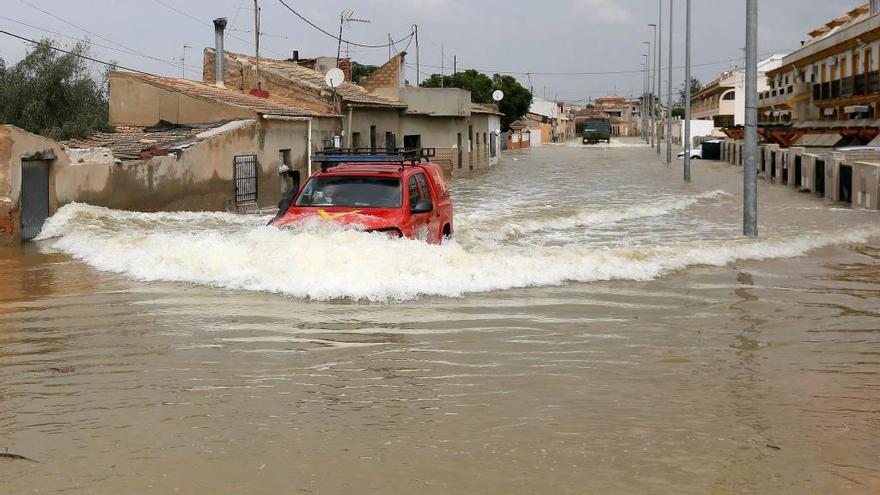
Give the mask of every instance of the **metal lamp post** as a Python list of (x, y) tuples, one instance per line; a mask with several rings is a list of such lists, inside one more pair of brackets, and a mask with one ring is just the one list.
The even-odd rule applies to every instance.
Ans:
[(647, 142), (647, 116), (646, 111), (648, 104), (648, 82), (649, 60), (649, 55), (645, 54), (641, 54), (645, 58), (643, 74), (642, 103), (641, 113), (642, 127), (642, 137), (645, 142)]
[(744, 162), (743, 232), (746, 237), (754, 237), (758, 236), (757, 213), (757, 38), (758, 4), (757, 0), (746, 0), (747, 24), (746, 28), (745, 109)]
[[(649, 124), (650, 144), (653, 149), (655, 141), (654, 136), (656, 104), (655, 100), (656, 94), (654, 88), (654, 75), (649, 72)], [(649, 24), (653, 29), (652, 41), (656, 46), (656, 32), (657, 24)], [(654, 61), (654, 71), (656, 72), (657, 61), (655, 56)], [(651, 45), (649, 44), (649, 51), (653, 54), (653, 50), (650, 49)]]
[(684, 137), (684, 179), (687, 183), (691, 181), (691, 113), (691, 28), (691, 0), (686, 0), (686, 48), (685, 55), (686, 59), (685, 66), (685, 114)]
[[(645, 84), (645, 106), (642, 110), (643, 113), (647, 112), (651, 107), (653, 99), (650, 86), (651, 76), (651, 60), (652, 48), (651, 41), (643, 41), (642, 44), (647, 45), (648, 53), (646, 61)], [(650, 141), (649, 135), (650, 123), (650, 114), (646, 114), (645, 121), (645, 128), (644, 141), (649, 144)]]
[(658, 17), (658, 40), (656, 44), (657, 48), (656, 79), (657, 96), (658, 100), (657, 116), (658, 124), (655, 130), (657, 145), (657, 149), (656, 150), (658, 158), (660, 157), (660, 147), (661, 149), (659, 130), (660, 129), (659, 122), (662, 117), (661, 109), (662, 103), (662, 83), (661, 79), (662, 57), (662, 24), (663, 0), (658, 0), (659, 4)]
[(672, 162), (672, 79), (673, 75), (672, 71), (673, 53), (673, 32), (674, 10), (674, 0), (669, 0), (669, 41), (668, 45), (669, 49), (667, 92), (667, 103), (666, 150), (666, 163), (669, 164)]

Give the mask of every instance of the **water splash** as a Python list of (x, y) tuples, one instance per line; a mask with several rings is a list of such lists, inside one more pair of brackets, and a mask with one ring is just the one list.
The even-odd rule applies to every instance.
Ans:
[[(491, 245), (466, 248), (455, 241), (439, 246), (416, 241), (314, 225), (304, 230), (282, 230), (264, 225), (266, 218), (218, 213), (142, 213), (118, 211), (81, 204), (69, 204), (48, 220), (41, 235), (53, 249), (60, 250), (98, 269), (123, 274), (145, 281), (178, 281), (236, 290), (263, 291), (319, 300), (342, 299), (381, 301), (403, 301), (425, 296), (459, 296), (469, 293), (512, 288), (622, 279), (644, 281), (695, 265), (723, 265), (735, 260), (796, 257), (821, 246), (866, 241), (870, 236), (880, 235), (880, 227), (834, 232), (816, 232), (757, 240), (720, 240), (662, 244), (638, 248), (600, 248), (577, 245), (524, 247)], [(666, 207), (685, 207), (700, 198), (692, 197)]]

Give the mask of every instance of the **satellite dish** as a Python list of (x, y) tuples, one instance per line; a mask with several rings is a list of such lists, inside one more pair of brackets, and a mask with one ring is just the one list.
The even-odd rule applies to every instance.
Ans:
[(503, 91), (499, 90), (495, 90), (492, 94), (492, 96), (493, 100), (497, 102), (502, 100), (504, 96), (504, 95)]
[(344, 73), (341, 69), (337, 68), (333, 68), (328, 71), (325, 76), (325, 81), (328, 86), (332, 88), (336, 88), (340, 86), (343, 82), (345, 77)]

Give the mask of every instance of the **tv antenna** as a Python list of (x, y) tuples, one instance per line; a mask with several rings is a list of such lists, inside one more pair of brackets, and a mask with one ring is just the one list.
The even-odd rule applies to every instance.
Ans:
[(351, 22), (368, 23), (372, 22), (368, 19), (361, 19), (353, 17), (354, 15), (354, 11), (350, 9), (344, 9), (340, 15), (340, 22), (337, 52), (337, 61), (336, 66), (338, 69), (341, 55), (341, 47), (343, 27), (351, 30)]

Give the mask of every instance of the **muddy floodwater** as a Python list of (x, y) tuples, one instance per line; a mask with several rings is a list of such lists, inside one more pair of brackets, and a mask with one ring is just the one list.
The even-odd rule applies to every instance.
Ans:
[(880, 493), (880, 214), (827, 205), (810, 194), (760, 182), (760, 240), (741, 240), (741, 169), (720, 163), (695, 162), (693, 184), (683, 184), (679, 166), (662, 165), (650, 148), (625, 141), (608, 146), (549, 146), (508, 154), (501, 165), (481, 176), (450, 181), (456, 208), (456, 241), (440, 247), (314, 225), (296, 232), (265, 227), (266, 217), (205, 213), (133, 213), (69, 204), (49, 220), (38, 243), (0, 251), (0, 449), (37, 461), (0, 457), (0, 493), (167, 494), (781, 494)]

